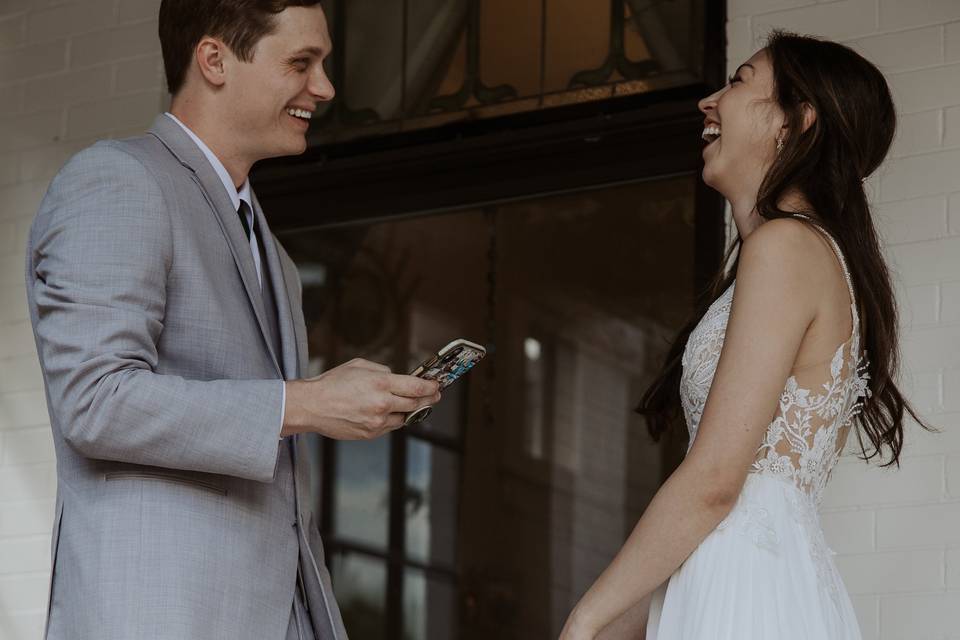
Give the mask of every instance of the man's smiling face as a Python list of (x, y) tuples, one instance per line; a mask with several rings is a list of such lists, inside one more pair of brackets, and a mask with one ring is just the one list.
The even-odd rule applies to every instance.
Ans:
[(324, 60), (332, 48), (325, 15), (320, 6), (308, 7), (290, 7), (273, 17), (275, 28), (257, 43), (250, 63), (232, 59), (230, 77), (223, 87), (232, 109), (229, 120), (236, 133), (243, 156), (256, 159), (300, 154), (306, 149), (306, 134), (311, 116), (319, 103), (332, 100), (335, 90), (324, 69)]

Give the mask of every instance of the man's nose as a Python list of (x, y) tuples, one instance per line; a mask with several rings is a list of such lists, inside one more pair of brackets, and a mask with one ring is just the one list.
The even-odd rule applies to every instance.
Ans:
[(308, 90), (315, 99), (320, 102), (329, 102), (335, 97), (336, 91), (325, 71), (322, 70), (311, 78), (311, 82), (308, 86)]

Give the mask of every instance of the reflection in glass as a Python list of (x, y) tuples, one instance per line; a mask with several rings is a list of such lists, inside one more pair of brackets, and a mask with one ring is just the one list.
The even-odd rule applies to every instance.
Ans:
[[(392, 513), (394, 530), (406, 532), (394, 540), (391, 584), (404, 585), (390, 619), (402, 619), (402, 632), (429, 638), (556, 638), (571, 607), (618, 550), (685, 443), (652, 444), (634, 408), (662, 361), (669, 338), (689, 315), (694, 299), (694, 198), (697, 176), (691, 175), (492, 205), (484, 209), (344, 226), (283, 236), (284, 246), (312, 279), (309, 328), (311, 359), (334, 365), (359, 355), (408, 371), (455, 337), (465, 337), (491, 347), (483, 363), (449, 390), (427, 423), (394, 435), (406, 440), (394, 490), (404, 497)], [(384, 440), (335, 446), (333, 535), (383, 547), (386, 539), (385, 512), (390, 481)], [(449, 600), (435, 594), (426, 576), (449, 583)], [(363, 511), (345, 517), (347, 492), (354, 492)], [(457, 614), (455, 631), (449, 631), (447, 616)]]
[(385, 639), (386, 621), (386, 583), (387, 573), (384, 561), (357, 553), (339, 552), (332, 557), (332, 580), (336, 597), (346, 629), (354, 640), (381, 640)]
[(436, 405), (428, 418), (418, 425), (409, 430), (412, 433), (423, 433), (441, 436), (452, 441), (458, 441), (461, 437), (466, 418), (466, 405), (469, 386), (469, 379), (462, 379), (445, 390), (440, 403)]
[(384, 550), (387, 546), (389, 494), (388, 474), (389, 466), (389, 438), (381, 438), (371, 441), (336, 441), (336, 461), (333, 522), (335, 535), (340, 538)]
[(524, 419), (522, 424), (524, 435), (524, 450), (531, 458), (542, 459), (544, 455), (545, 424), (551, 417), (547, 415), (549, 387), (549, 368), (542, 342), (532, 337), (527, 337), (524, 341)]
[(455, 454), (415, 438), (410, 438), (407, 443), (406, 518), (406, 553), (410, 559), (418, 562), (453, 567), (455, 559), (455, 539), (459, 481), (459, 461)]
[(421, 571), (413, 568), (405, 570), (404, 579), (403, 616), (404, 620), (404, 640), (450, 640), (458, 637), (457, 628), (458, 599), (456, 586), (447, 580), (429, 577)]

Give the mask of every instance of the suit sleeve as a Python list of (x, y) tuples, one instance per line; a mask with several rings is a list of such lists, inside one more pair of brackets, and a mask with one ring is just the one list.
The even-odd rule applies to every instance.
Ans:
[(277, 416), (282, 412), (284, 384), (279, 380), (195, 380), (157, 373), (157, 342), (164, 329), (167, 275), (174, 255), (169, 215), (158, 182), (137, 159), (113, 143), (101, 143), (77, 155), (54, 180), (31, 229), (28, 253), (27, 285), (31, 300), (31, 315), (45, 377), (52, 421), (70, 445), (85, 457), (235, 476), (260, 481), (273, 480), (278, 450)]

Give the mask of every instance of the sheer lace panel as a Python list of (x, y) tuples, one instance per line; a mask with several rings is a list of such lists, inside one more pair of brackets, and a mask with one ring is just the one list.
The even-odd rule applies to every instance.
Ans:
[[(789, 377), (780, 398), (778, 410), (767, 430), (750, 472), (776, 476), (793, 483), (818, 505), (831, 472), (837, 461), (854, 418), (862, 406), (862, 398), (868, 396), (866, 362), (860, 348), (860, 324), (852, 283), (845, 260), (835, 240), (815, 223), (809, 221), (831, 244), (843, 269), (851, 301), (852, 327), (850, 338), (837, 348), (828, 366), (808, 368)], [(735, 287), (735, 281), (712, 305), (689, 337), (682, 359), (681, 399), (690, 437), (690, 446), (694, 442), (723, 344)]]

